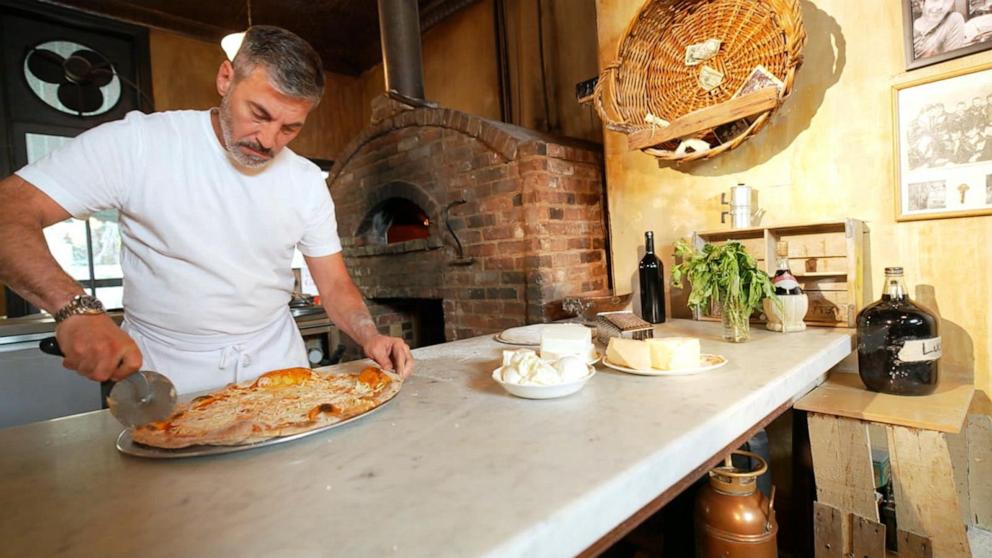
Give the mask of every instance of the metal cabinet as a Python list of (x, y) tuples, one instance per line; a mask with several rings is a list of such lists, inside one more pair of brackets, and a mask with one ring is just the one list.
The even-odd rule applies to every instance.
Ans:
[(15, 342), (0, 344), (0, 428), (8, 427), (101, 409), (101, 391), (100, 384), (86, 379), (63, 367), (60, 358), (42, 353), (38, 348), (39, 340), (51, 334), (42, 334), (33, 336), (25, 336)]

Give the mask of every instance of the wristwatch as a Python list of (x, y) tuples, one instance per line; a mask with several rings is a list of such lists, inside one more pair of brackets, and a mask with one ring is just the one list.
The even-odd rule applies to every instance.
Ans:
[(53, 314), (56, 323), (60, 323), (71, 316), (76, 315), (95, 315), (105, 313), (104, 305), (96, 298), (90, 295), (85, 294), (81, 294), (70, 299), (72, 300)]

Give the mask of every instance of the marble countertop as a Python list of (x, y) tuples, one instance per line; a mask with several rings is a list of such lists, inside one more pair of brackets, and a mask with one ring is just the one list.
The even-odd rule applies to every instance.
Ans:
[[(181, 460), (148, 460), (120, 455), (113, 444), (121, 428), (105, 410), (0, 431), (0, 539), (5, 555), (194, 556), (571, 556), (586, 548), (782, 404), (804, 395), (852, 350), (850, 330), (817, 328), (785, 335), (754, 329), (751, 342), (735, 345), (719, 341), (720, 323), (677, 320), (658, 326), (658, 335), (690, 335), (702, 338), (703, 352), (726, 355), (730, 364), (713, 372), (683, 377), (641, 377), (601, 368), (581, 393), (562, 399), (538, 401), (513, 398), (489, 377), (505, 347), (488, 336), (416, 349), (417, 373), (388, 406), (354, 423), (294, 442), (227, 455)], [(352, 361), (336, 368), (359, 369), (364, 363)]]

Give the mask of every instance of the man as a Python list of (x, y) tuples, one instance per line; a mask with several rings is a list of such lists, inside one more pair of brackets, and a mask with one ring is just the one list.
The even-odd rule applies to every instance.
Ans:
[(981, 137), (979, 154), (975, 161), (979, 162), (992, 161), (992, 122), (990, 122), (984, 129)]
[(968, 110), (966, 124), (967, 128), (963, 130), (966, 134), (969, 128), (974, 128), (980, 133), (985, 127), (987, 122), (986, 109), (986, 97), (982, 96), (975, 96), (972, 100), (972, 105)]
[(914, 51), (915, 59), (926, 58), (945, 53), (967, 45), (964, 34), (964, 18), (962, 14), (952, 9), (954, 5), (954, 0), (920, 0), (921, 14), (913, 23), (914, 39)]
[[(169, 375), (180, 393), (205, 390), (252, 378), (271, 369), (308, 365), (303, 342), (287, 307), (294, 281), (290, 268), (294, 246), (302, 252), (330, 318), (382, 367), (407, 375), (412, 371), (412, 356), (404, 341), (379, 334), (343, 262), (331, 197), (317, 167), (284, 147), (297, 136), (324, 91), (321, 59), (305, 41), (280, 27), (252, 26), (233, 62), (223, 61), (216, 78), (221, 107), (208, 111), (177, 111), (145, 115), (133, 111), (125, 119), (90, 129), (61, 149), (0, 182), (0, 279), (31, 303), (52, 313), (58, 322), (56, 333), (68, 367), (93, 380), (120, 380), (142, 367)], [(110, 207), (120, 210), (125, 319), (120, 329), (57, 263), (47, 249), (41, 229), (73, 216), (81, 218)]]

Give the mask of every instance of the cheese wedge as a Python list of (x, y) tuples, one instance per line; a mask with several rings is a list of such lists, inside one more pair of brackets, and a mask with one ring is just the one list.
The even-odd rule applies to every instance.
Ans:
[(607, 359), (611, 362), (618, 365), (640, 370), (648, 370), (652, 367), (651, 358), (651, 352), (648, 344), (644, 341), (614, 337), (609, 339), (607, 350)]
[(649, 347), (652, 367), (662, 370), (673, 370), (695, 368), (700, 365), (700, 341), (696, 338), (683, 337), (649, 338), (645, 342)]

